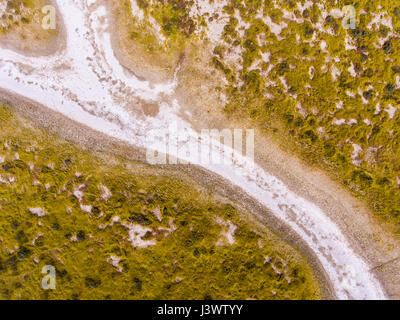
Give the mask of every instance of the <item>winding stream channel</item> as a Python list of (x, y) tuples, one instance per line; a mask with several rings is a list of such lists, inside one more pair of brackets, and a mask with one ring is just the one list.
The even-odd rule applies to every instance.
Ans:
[[(179, 130), (185, 130), (190, 135), (196, 134), (190, 123), (178, 117), (180, 106), (174, 98), (174, 91), (177, 85), (176, 81), (159, 85), (152, 85), (145, 81), (141, 81), (124, 69), (114, 55), (108, 26), (110, 19), (104, 6), (96, 4), (96, 0), (56, 0), (65, 25), (66, 45), (51, 56), (29, 57), (0, 47), (0, 87), (11, 93), (28, 98), (91, 128), (140, 148), (145, 148), (148, 132), (162, 128), (168, 128), (171, 123), (177, 123)], [(337, 299), (386, 299), (384, 291), (367, 264), (360, 256), (356, 254), (337, 225), (333, 223), (319, 207), (292, 192), (279, 180), (236, 152), (232, 152), (232, 161), (231, 165), (198, 164), (215, 173), (241, 188), (289, 226), (303, 239), (315, 254), (326, 272)], [(137, 97), (144, 101), (172, 101), (160, 103), (160, 111), (156, 117), (136, 117), (128, 107), (132, 97)], [(191, 148), (192, 139), (179, 141), (179, 148)], [(211, 153), (223, 153), (223, 148), (217, 141)], [(163, 151), (163, 143), (154, 143), (153, 148)]]

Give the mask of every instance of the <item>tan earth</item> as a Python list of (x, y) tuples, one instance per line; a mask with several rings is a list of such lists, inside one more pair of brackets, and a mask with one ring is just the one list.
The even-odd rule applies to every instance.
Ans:
[[(39, 18), (36, 20), (32, 20), (29, 24), (17, 26), (13, 26), (12, 30), (4, 34), (0, 34), (0, 40), (2, 47), (30, 56), (45, 56), (63, 48), (62, 38), (63, 30), (63, 26), (61, 22), (58, 26), (57, 25), (55, 30), (50, 29), (46, 30), (42, 28), (41, 21)], [(36, 0), (36, 4), (40, 8), (45, 6), (51, 4), (58, 10), (53, 0)]]

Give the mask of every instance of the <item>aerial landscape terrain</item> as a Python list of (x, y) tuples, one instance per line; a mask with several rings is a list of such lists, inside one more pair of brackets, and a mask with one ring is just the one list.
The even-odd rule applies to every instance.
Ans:
[(400, 299), (400, 5), (396, 0), (359, 1), (335, 0), (0, 0), (0, 300), (71, 300), (326, 300), (371, 300)]

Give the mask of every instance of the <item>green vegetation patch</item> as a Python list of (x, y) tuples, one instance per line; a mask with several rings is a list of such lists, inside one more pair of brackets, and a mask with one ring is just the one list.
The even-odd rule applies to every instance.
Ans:
[[(356, 29), (345, 29), (342, 25), (342, 18), (336, 18), (329, 13), (339, 10), (348, 3), (344, 1), (328, 1), (321, 4), (315, 3), (309, 8), (302, 10), (294, 2), (288, 1), (279, 4), (279, 8), (272, 9), (267, 0), (253, 20), (254, 6), (251, 1), (237, 2), (232, 0), (228, 12), (239, 12), (242, 20), (249, 23), (240, 38), (236, 29), (237, 23), (228, 23), (226, 29), (225, 44), (228, 49), (235, 42), (242, 45), (242, 61), (235, 65), (228, 65), (217, 55), (219, 67), (230, 84), (226, 88), (230, 100), (224, 108), (228, 114), (246, 116), (252, 119), (268, 132), (276, 133), (277, 139), (283, 139), (285, 147), (300, 153), (306, 159), (328, 170), (356, 195), (367, 200), (378, 216), (391, 224), (400, 232), (400, 133), (399, 129), (400, 119), (400, 60), (399, 47), (400, 23), (399, 10), (394, 1), (359, 1), (356, 5)], [(271, 31), (266, 22), (267, 18), (284, 27), (279, 35)], [(281, 14), (284, 10), (292, 14), (291, 18), (284, 18), (276, 14), (277, 9)], [(291, 147), (286, 141), (292, 141)]]
[[(308, 264), (302, 256), (268, 231), (257, 226), (231, 205), (215, 201), (210, 194), (195, 188), (196, 184), (174, 178), (158, 175), (156, 169), (107, 155), (90, 153), (37, 129), (28, 121), (13, 113), (8, 107), (0, 105), (0, 298), (5, 299), (260, 299), (314, 299), (320, 297), (319, 287)], [(46, 264), (56, 267), (56, 290), (41, 289), (42, 269)]]
[(10, 31), (14, 28), (23, 26), (34, 22), (38, 23), (40, 18), (41, 13), (41, 7), (40, 5), (44, 3), (43, 1), (27, 0), (9, 0), (4, 2), (5, 10), (0, 13), (0, 33), (6, 33)]

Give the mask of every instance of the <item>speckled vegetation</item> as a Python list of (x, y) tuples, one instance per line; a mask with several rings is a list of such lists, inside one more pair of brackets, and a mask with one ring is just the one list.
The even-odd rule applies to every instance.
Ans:
[(46, 30), (41, 27), (41, 22), (44, 16), (44, 15), (41, 11), (43, 7), (50, 4), (50, 2), (46, 0), (5, 0), (0, 5), (0, 36), (12, 33), (16, 34), (21, 40), (48, 40), (57, 35), (57, 30)]
[[(193, 182), (157, 175), (156, 169), (108, 155), (90, 153), (43, 132), (5, 106), (0, 105), (0, 299), (143, 299), (248, 299), (314, 299), (319, 297), (319, 287), (307, 262), (298, 252), (280, 240), (269, 231), (252, 222), (230, 204), (218, 202)], [(41, 290), (42, 268), (46, 265), (53, 265), (57, 271), (56, 290)]]
[(18, 26), (21, 24), (26, 24), (30, 23), (30, 19), (32, 14), (32, 10), (34, 6), (32, 1), (25, 1), (19, 0), (21, 1), (5, 1), (1, 4), (0, 19), (0, 32), (5, 33), (9, 31), (14, 26)]
[[(311, 163), (330, 171), (337, 179), (357, 196), (367, 200), (376, 215), (393, 226), (396, 233), (400, 233), (400, 111), (400, 56), (399, 52), (400, 6), (396, 1), (341, 1), (337, 0), (321, 1), (272, 1), (228, 0), (221, 2), (209, 1), (210, 13), (199, 15), (188, 15), (194, 24), (187, 42), (208, 36), (212, 39), (214, 56), (210, 62), (226, 80), (225, 94), (227, 99), (225, 110), (230, 117), (249, 118), (269, 135), (273, 135), (285, 148), (298, 154)], [(172, 1), (158, 2), (150, 8), (152, 1), (144, 1), (147, 12), (151, 12), (163, 28), (165, 35), (181, 33), (179, 17), (186, 16), (180, 12), (182, 5), (187, 12), (192, 12), (196, 5), (208, 1)], [(352, 3), (356, 10), (356, 29), (343, 29), (341, 9)], [(215, 36), (216, 20), (225, 25), (222, 34)], [(169, 25), (175, 21), (175, 28)]]
[(147, 12), (149, 12), (155, 17), (157, 22), (160, 24), (163, 34), (169, 37), (169, 38), (182, 36), (185, 37), (190, 37), (195, 30), (195, 23), (193, 19), (189, 16), (189, 12), (190, 8), (194, 1), (180, 0), (172, 0), (170, 1), (156, 1), (150, 10), (146, 10), (148, 6), (145, 1), (138, 1), (139, 6)]
[[(398, 76), (400, 60), (398, 49), (400, 26), (400, 18), (393, 2), (383, 1), (374, 2), (360, 1), (354, 4), (359, 15), (355, 30), (342, 28), (342, 18), (335, 18), (328, 13), (335, 8), (342, 8), (346, 3), (342, 1), (326, 1), (324, 8), (314, 3), (311, 7), (300, 12), (293, 1), (282, 2), (279, 12), (285, 10), (292, 13), (297, 21), (283, 18), (271, 11), (267, 1), (263, 10), (263, 16), (269, 16), (277, 24), (283, 23), (288, 24), (277, 37), (261, 19), (250, 19), (251, 26), (245, 29), (243, 38), (238, 38), (227, 31), (226, 40), (227, 44), (233, 39), (242, 43), (242, 67), (233, 71), (240, 84), (224, 69), (228, 81), (231, 100), (226, 107), (227, 112), (246, 113), (259, 124), (284, 137), (287, 133), (296, 144), (292, 147), (310, 161), (321, 164), (333, 173), (350, 189), (357, 195), (368, 200), (375, 212), (393, 225), (400, 231), (400, 189), (399, 111), (400, 85)], [(231, 7), (240, 8), (240, 15), (244, 20), (262, 5), (249, 3), (238, 7), (232, 2)], [(373, 19), (373, 12), (387, 13), (387, 23), (370, 24)]]

